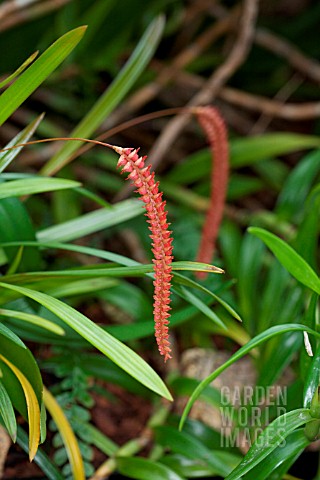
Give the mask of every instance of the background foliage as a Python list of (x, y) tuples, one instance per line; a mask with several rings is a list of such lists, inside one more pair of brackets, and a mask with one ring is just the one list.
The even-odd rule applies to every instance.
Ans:
[[(318, 385), (319, 381), (318, 312), (319, 276), (319, 110), (320, 54), (317, 33), (320, 11), (318, 2), (194, 1), (30, 0), (22, 7), (11, 1), (0, 3), (0, 139), (2, 148), (35, 139), (75, 136), (93, 138), (104, 132), (108, 141), (120, 146), (137, 147), (151, 159), (166, 197), (174, 240), (173, 291), (171, 331), (174, 358), (165, 365), (159, 357), (153, 335), (152, 305), (153, 295), (150, 241), (141, 205), (116, 171), (116, 154), (98, 146), (82, 153), (83, 142), (54, 142), (0, 152), (0, 259), (1, 269), (0, 312), (0, 408), (2, 422), (14, 443), (3, 463), (5, 478), (51, 478), (107, 478), (112, 474), (134, 479), (244, 478), (281, 480), (288, 472), (298, 478), (312, 479), (318, 476), (317, 440), (319, 427)], [(221, 408), (221, 394), (212, 380), (247, 353), (250, 366), (242, 381), (247, 386), (253, 373), (256, 386), (265, 388), (280, 384), (288, 389), (286, 412), (281, 416), (264, 406), (273, 421), (247, 453), (240, 445), (228, 445), (220, 428), (195, 417), (193, 404), (199, 395), (213, 416)], [(190, 263), (195, 260), (210, 193), (211, 156), (203, 133), (194, 119), (182, 120), (152, 114), (159, 110), (194, 105), (198, 100), (218, 106), (229, 130), (231, 172), (226, 207), (213, 263), (226, 271), (224, 275), (211, 274), (199, 281), (193, 272), (201, 267)], [(207, 367), (197, 375), (185, 371), (185, 355), (193, 351), (226, 355), (219, 369)], [(253, 404), (247, 406), (249, 423), (243, 428), (236, 405), (231, 405), (234, 431), (249, 430), (254, 440), (256, 425), (250, 426)], [(299, 458), (308, 458), (308, 471), (299, 467)], [(151, 114), (148, 121), (139, 122), (138, 116)]]

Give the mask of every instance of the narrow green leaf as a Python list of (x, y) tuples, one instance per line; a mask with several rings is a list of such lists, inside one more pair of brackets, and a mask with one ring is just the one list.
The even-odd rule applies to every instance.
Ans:
[(278, 200), (276, 210), (277, 214), (284, 218), (291, 219), (296, 217), (303, 207), (312, 186), (314, 180), (320, 172), (320, 150), (312, 152), (299, 161), (296, 167), (291, 172), (287, 178), (285, 183), (282, 188)]
[[(243, 138), (230, 139), (230, 148), (231, 164), (233, 168), (239, 168), (256, 163), (267, 158), (286, 154), (300, 150), (320, 147), (320, 142), (319, 137), (281, 132)], [(171, 181), (177, 182), (177, 178), (181, 184), (192, 183), (208, 176), (211, 168), (211, 154), (209, 149), (203, 149), (187, 157), (184, 162), (177, 165), (170, 172), (167, 178)]]
[(170, 448), (174, 452), (184, 455), (190, 458), (200, 458), (204, 463), (209, 465), (214, 469), (216, 474), (224, 477), (229, 474), (239, 461), (239, 456), (222, 451), (215, 450), (213, 451), (207, 447), (196, 437), (184, 432), (180, 432), (175, 428), (167, 426), (159, 426), (159, 427), (154, 428), (157, 442), (166, 448)]
[(296, 250), (309, 264), (312, 268), (316, 268), (318, 263), (318, 241), (320, 229), (319, 215), (320, 207), (320, 182), (311, 191), (308, 197), (304, 203), (304, 207), (302, 219), (296, 236), (293, 245)]
[[(6, 317), (19, 319), (24, 321), (38, 326), (54, 333), (58, 335), (64, 335), (65, 331), (58, 325), (57, 325), (52, 322), (37, 315), (32, 314), (13, 310), (4, 309), (0, 309), (0, 317), (2, 316)], [(21, 345), (25, 348), (24, 344)]]
[(263, 229), (256, 227), (250, 227), (248, 231), (262, 240), (270, 249), (281, 263), (297, 280), (317, 293), (320, 294), (320, 279), (314, 271), (302, 257), (291, 247), (285, 242), (278, 237)]
[(285, 439), (292, 431), (306, 423), (313, 421), (314, 419), (310, 414), (308, 409), (298, 409), (287, 413), (275, 419), (260, 435), (257, 440), (252, 446), (242, 461), (225, 480), (237, 480), (252, 469), (254, 467), (259, 464), (268, 456), (280, 445), (284, 443)]
[(270, 157), (287, 154), (294, 151), (302, 150), (320, 146), (320, 141), (318, 137), (305, 135), (278, 132), (280, 133), (270, 133), (252, 137), (237, 139), (231, 143), (231, 162), (232, 166), (237, 168), (252, 164), (257, 161)]
[[(58, 470), (56, 466), (52, 462), (44, 451), (39, 448), (34, 459), (34, 461), (40, 468), (45, 475), (48, 480), (63, 480), (65, 479)], [(17, 442), (22, 449), (28, 454), (29, 449), (28, 442), (28, 436), (24, 430), (18, 425)]]
[(54, 191), (59, 190), (79, 187), (81, 183), (74, 181), (65, 179), (55, 178), (45, 178), (38, 177), (27, 179), (15, 180), (3, 183), (0, 184), (0, 199), (44, 192)]
[[(142, 267), (141, 273), (148, 272), (153, 270), (153, 265), (149, 264), (145, 265), (121, 255), (99, 249), (77, 245), (61, 243), (53, 241), (37, 242), (24, 242), (16, 242), (4, 243), (0, 242), (0, 247), (17, 246), (37, 246), (40, 248), (52, 248), (63, 249), (73, 251), (91, 256), (93, 256), (126, 266), (133, 266)], [(172, 267), (174, 271), (202, 271), (210, 273), (223, 273), (223, 270), (212, 265), (196, 262), (182, 261), (172, 262)], [(212, 292), (196, 282), (188, 279), (179, 274), (179, 278), (183, 278), (188, 286), (192, 286), (201, 290), (211, 295), (227, 309), (227, 304), (221, 299), (212, 293)], [(231, 314), (235, 316), (239, 319), (239, 315), (235, 313), (233, 309), (228, 305)], [(62, 225), (68, 226), (70, 222), (66, 222)], [(40, 231), (38, 235), (40, 236), (45, 231)]]
[(168, 467), (158, 462), (143, 458), (131, 457), (117, 457), (116, 461), (119, 472), (124, 475), (133, 479), (142, 480), (184, 480), (182, 477)]
[(205, 465), (201, 460), (197, 459), (191, 459), (179, 454), (169, 454), (165, 453), (167, 454), (161, 458), (161, 462), (171, 468), (179, 474), (184, 478), (207, 478), (209, 479), (214, 477), (215, 471), (211, 466)]
[[(42, 120), (45, 114), (41, 114), (31, 123), (23, 130), (14, 137), (4, 148), (8, 148), (21, 143), (26, 143), (30, 138), (33, 134)], [(23, 147), (19, 147), (14, 149), (6, 151), (0, 152), (0, 173), (14, 160)]]
[(13, 442), (17, 441), (16, 440), (17, 432), (17, 425), (14, 410), (9, 396), (7, 391), (0, 380), (0, 414), (3, 420), (5, 426)]
[[(154, 20), (151, 24), (143, 36), (126, 64), (111, 85), (73, 131), (70, 136), (86, 138), (90, 137), (92, 134), (119, 103), (135, 82), (151, 58), (159, 43), (164, 26), (164, 18), (161, 16)], [(42, 174), (47, 175), (51, 175), (59, 170), (69, 162), (73, 153), (78, 150), (83, 142), (66, 142), (58, 153), (52, 157), (42, 170)]]
[[(179, 268), (174, 267), (173, 270), (175, 271), (173, 279), (173, 284), (176, 281), (181, 284), (193, 288), (195, 288), (207, 294), (212, 297), (216, 301), (222, 305), (230, 314), (232, 316), (239, 321), (242, 322), (242, 320), (239, 314), (225, 301), (220, 297), (202, 285), (176, 272)], [(178, 264), (181, 262), (174, 262), (173, 266)], [(188, 264), (190, 262), (184, 262)], [(199, 271), (201, 270), (196, 270)], [(221, 272), (216, 272), (219, 273)]]
[(97, 293), (108, 288), (114, 287), (119, 284), (118, 280), (107, 278), (96, 278), (92, 279), (88, 279), (72, 282), (65, 285), (61, 285), (46, 292), (47, 294), (52, 296), (56, 298), (68, 297), (82, 295), (90, 293)]
[(24, 349), (26, 349), (27, 348), (17, 335), (16, 335), (9, 329), (1, 323), (0, 324), (0, 336), (4, 336), (5, 337), (20, 347)]
[(99, 209), (72, 220), (63, 223), (43, 230), (37, 233), (38, 240), (42, 242), (63, 241), (67, 241), (74, 240), (109, 227), (116, 225), (133, 218), (144, 213), (144, 210), (138, 200), (134, 199), (120, 202), (109, 208)]
[(309, 369), (307, 377), (305, 381), (304, 386), (303, 404), (305, 408), (310, 408), (312, 399), (315, 393), (319, 386), (320, 382), (320, 345), (316, 351)]
[(81, 26), (67, 33), (61, 37), (53, 44), (9, 87), (4, 91), (0, 97), (0, 125), (2, 125), (7, 119), (31, 94), (58, 66), (69, 54), (75, 47), (81, 39), (85, 32), (86, 27)]
[[(304, 428), (293, 431), (286, 439), (285, 444), (278, 446), (272, 453), (272, 455), (268, 455), (263, 461), (262, 465), (259, 464), (243, 477), (243, 480), (264, 480), (274, 478), (270, 476), (277, 469), (284, 467), (288, 460), (289, 459), (293, 459), (303, 451), (310, 443), (304, 433)], [(284, 469), (284, 474), (288, 469), (288, 467)], [(282, 474), (277, 478), (282, 478)]]
[(164, 383), (151, 367), (140, 357), (128, 347), (117, 340), (94, 323), (85, 316), (68, 305), (56, 299), (45, 294), (21, 287), (1, 283), (0, 286), (7, 289), (15, 291), (36, 301), (52, 312), (108, 357), (115, 363), (149, 389), (170, 400), (172, 399), (171, 395)]
[(193, 305), (207, 317), (220, 327), (226, 331), (226, 327), (222, 321), (204, 302), (182, 286), (175, 286), (174, 291), (176, 291), (178, 294), (192, 305)]
[(7, 77), (1, 82), (0, 83), (0, 89), (7, 85), (8, 83), (12, 81), (26, 69), (35, 59), (38, 55), (39, 51), (36, 51), (25, 60), (12, 74)]
[(232, 355), (228, 361), (223, 364), (200, 383), (193, 393), (186, 406), (181, 417), (180, 425), (180, 429), (182, 429), (188, 414), (194, 403), (201, 394), (204, 389), (227, 368), (245, 355), (253, 349), (271, 338), (287, 332), (300, 331), (305, 331), (320, 338), (320, 333), (317, 332), (306, 326), (297, 324), (286, 324), (272, 327), (253, 338), (245, 345), (240, 348), (237, 352)]
[(7, 271), (7, 275), (10, 275), (15, 274), (18, 269), (22, 259), (24, 248), (22, 245), (18, 250), (14, 259), (13, 259), (9, 268)]

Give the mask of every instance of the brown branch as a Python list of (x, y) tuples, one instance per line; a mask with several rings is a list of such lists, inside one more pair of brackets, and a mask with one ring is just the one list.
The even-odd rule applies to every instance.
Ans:
[(269, 99), (261, 96), (254, 95), (228, 87), (224, 87), (219, 93), (219, 97), (226, 101), (249, 110), (261, 112), (268, 115), (293, 121), (296, 120), (305, 120), (315, 118), (320, 116), (320, 102), (312, 102), (297, 104), (291, 104)]
[[(272, 100), (266, 97), (256, 95), (229, 87), (224, 87), (218, 92), (217, 97), (231, 104), (251, 111), (255, 111), (273, 117), (280, 118), (292, 121), (306, 120), (316, 118), (320, 116), (320, 102), (292, 103), (285, 103), (285, 96), (281, 101), (277, 99), (282, 91), (282, 88)], [(205, 82), (200, 76), (180, 71), (176, 78), (180, 84), (184, 84), (196, 89), (204, 88)], [(300, 82), (295, 76), (291, 81)], [(292, 89), (297, 88), (293, 84)]]
[(314, 59), (309, 58), (299, 50), (296, 46), (291, 44), (290, 42), (271, 32), (265, 29), (258, 28), (255, 34), (255, 38), (254, 39), (255, 43), (282, 57), (299, 72), (318, 83), (320, 82), (320, 63)]
[[(51, 0), (45, 1), (33, 0), (29, 0), (29, 7), (22, 8), (17, 1), (11, 2), (6, 2), (9, 4), (13, 3), (1, 12), (0, 8), (0, 16), (1, 20), (0, 29), (0, 33), (12, 27), (46, 14), (52, 11), (57, 9), (71, 1), (69, 0)], [(2, 7), (6, 7), (5, 3)], [(37, 3), (34, 5), (32, 4)]]
[[(197, 106), (212, 102), (220, 89), (233, 74), (245, 59), (250, 49), (258, 7), (258, 0), (245, 0), (241, 21), (240, 32), (228, 57), (224, 63), (218, 68), (204, 85), (204, 87), (188, 102), (187, 106)], [(159, 163), (164, 154), (168, 151), (175, 139), (188, 122), (191, 114), (184, 114), (176, 117), (170, 121), (151, 150), (150, 155), (154, 168)]]

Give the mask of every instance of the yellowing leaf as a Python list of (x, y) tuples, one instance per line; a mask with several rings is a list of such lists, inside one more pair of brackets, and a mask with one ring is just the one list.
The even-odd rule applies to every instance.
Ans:
[(71, 427), (63, 411), (55, 399), (48, 390), (44, 387), (44, 396), (43, 396), (45, 405), (56, 424), (65, 446), (74, 478), (78, 480), (85, 480), (85, 474), (84, 467), (78, 443)]
[(0, 358), (12, 371), (15, 374), (21, 385), (26, 399), (28, 415), (29, 431), (29, 455), (30, 461), (32, 461), (37, 451), (40, 440), (40, 410), (37, 398), (35, 393), (30, 383), (21, 371), (6, 358), (0, 354)]

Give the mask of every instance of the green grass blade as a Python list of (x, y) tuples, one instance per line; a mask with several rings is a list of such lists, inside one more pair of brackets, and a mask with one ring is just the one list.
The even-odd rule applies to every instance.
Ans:
[(238, 139), (234, 140), (231, 145), (231, 162), (232, 166), (237, 168), (249, 165), (263, 159), (270, 157), (287, 154), (291, 152), (318, 147), (320, 146), (320, 137), (297, 134), (279, 132)]
[(46, 192), (59, 190), (79, 187), (81, 183), (74, 181), (65, 179), (55, 178), (46, 178), (37, 177), (31, 178), (18, 180), (14, 180), (0, 184), (0, 199), (20, 196)]
[(58, 325), (40, 316), (33, 314), (12, 310), (4, 309), (0, 309), (0, 316), (19, 319), (32, 324), (38, 326), (54, 333), (58, 335), (65, 335), (65, 331)]
[(257, 227), (250, 227), (248, 231), (262, 240), (274, 254), (280, 262), (297, 280), (317, 293), (320, 294), (320, 280), (316, 273), (309, 265), (296, 251), (280, 238), (265, 230)]
[[(41, 114), (31, 123), (23, 130), (14, 137), (5, 147), (6, 148), (22, 143), (26, 143), (30, 138), (42, 120), (45, 114)], [(24, 147), (19, 147), (8, 151), (0, 152), (0, 173), (11, 163), (21, 150)]]
[(58, 66), (70, 53), (75, 47), (81, 39), (87, 27), (83, 26), (70, 31), (61, 37), (48, 48), (9, 88), (4, 91), (0, 97), (0, 125), (2, 125), (8, 118)]
[(26, 69), (35, 59), (38, 55), (39, 51), (36, 51), (25, 60), (12, 74), (7, 77), (1, 82), (0, 83), (0, 89), (1, 89), (7, 85), (8, 83), (12, 81)]
[[(277, 469), (284, 468), (283, 474), (287, 471), (290, 466), (286, 467), (288, 461), (291, 465), (296, 457), (310, 444), (304, 433), (304, 428), (293, 431), (286, 439), (285, 444), (278, 447), (272, 452), (272, 454), (265, 458), (262, 465), (258, 465), (252, 469), (249, 473), (245, 475), (244, 480), (266, 480)], [(280, 476), (275, 478), (282, 478), (282, 475), (278, 475)]]
[(149, 365), (128, 347), (117, 340), (94, 323), (85, 316), (68, 305), (54, 298), (42, 293), (21, 287), (1, 283), (0, 286), (7, 289), (15, 291), (22, 295), (30, 298), (42, 305), (61, 319), (90, 343), (112, 360), (116, 364), (149, 389), (170, 400), (172, 398), (167, 388), (161, 379)]
[(131, 457), (123, 457), (119, 456), (116, 461), (117, 463), (117, 468), (121, 474), (128, 476), (133, 479), (146, 480), (185, 480), (173, 470), (166, 466), (158, 462), (151, 460), (143, 458)]
[(314, 419), (310, 414), (308, 409), (298, 409), (289, 412), (275, 419), (260, 435), (257, 440), (252, 446), (241, 462), (225, 480), (237, 480), (252, 469), (254, 467), (259, 464), (275, 450), (278, 446), (282, 444), (287, 436), (297, 428), (314, 420)]
[[(34, 461), (40, 468), (45, 475), (48, 480), (64, 480), (65, 478), (58, 470), (56, 466), (52, 462), (44, 451), (39, 448), (34, 459)], [(28, 442), (28, 436), (26, 432), (19, 426), (18, 427), (17, 442), (22, 449), (28, 454), (29, 449)]]
[[(242, 320), (239, 314), (225, 301), (217, 295), (213, 293), (213, 292), (202, 285), (193, 280), (186, 277), (185, 276), (175, 272), (173, 277), (174, 283), (176, 282), (182, 285), (188, 286), (188, 287), (197, 289), (207, 294), (213, 298), (224, 307), (229, 314), (242, 323)], [(181, 263), (189, 264), (194, 262), (174, 262), (173, 266)], [(200, 268), (195, 271), (210, 271), (208, 270), (200, 270)], [(173, 270), (179, 270), (179, 268), (174, 267)], [(206, 265), (204, 264), (198, 264), (201, 265)], [(187, 270), (187, 268), (184, 269)], [(221, 272), (216, 272), (219, 273)]]
[(312, 329), (303, 325), (295, 324), (286, 324), (272, 327), (253, 338), (245, 345), (239, 349), (236, 353), (231, 356), (229, 360), (222, 365), (202, 381), (193, 393), (186, 406), (181, 417), (180, 424), (180, 429), (182, 428), (186, 420), (188, 414), (194, 403), (199, 397), (204, 389), (227, 368), (245, 355), (251, 350), (273, 337), (292, 331), (305, 331), (320, 338), (320, 333), (319, 333)]
[(211, 466), (217, 475), (225, 477), (236, 466), (239, 461), (239, 457), (229, 452), (219, 451), (217, 450), (213, 451), (206, 446), (196, 437), (186, 432), (179, 432), (176, 428), (168, 426), (160, 426), (155, 428), (156, 439), (163, 447), (168, 448), (174, 452), (185, 456), (188, 458), (197, 458), (202, 460), (206, 464)]
[[(52, 248), (63, 249), (73, 251), (91, 256), (93, 256), (126, 266), (141, 266), (142, 264), (127, 257), (103, 250), (78, 245), (68, 244), (53, 241), (37, 242), (27, 242), (24, 241), (20, 242), (14, 242), (4, 243), (0, 242), (0, 246), (37, 246), (40, 248)], [(182, 261), (172, 262), (173, 269), (176, 271), (203, 271), (209, 273), (224, 273), (221, 269), (212, 265), (196, 262)], [(200, 289), (209, 293), (211, 292), (195, 282), (191, 281), (189, 286)], [(144, 268), (147, 265), (143, 265)]]
[[(79, 137), (86, 138), (90, 137), (123, 98), (135, 82), (153, 55), (157, 47), (160, 40), (164, 25), (164, 18), (161, 16), (153, 21), (143, 36), (126, 64), (113, 82), (104, 94), (99, 99), (96, 103), (70, 135), (70, 137)], [(82, 143), (83, 142), (66, 142), (58, 153), (54, 155), (42, 170), (42, 174), (47, 175), (51, 175), (59, 170), (69, 162), (72, 155), (78, 150)]]
[(144, 213), (144, 209), (143, 209), (140, 201), (134, 199), (121, 202), (107, 209), (100, 209), (81, 216), (77, 218), (52, 227), (50, 227), (37, 233), (37, 239), (42, 242), (63, 241), (68, 241), (77, 239), (90, 234), (110, 227), (133, 218)]
[(281, 192), (278, 198), (276, 210), (277, 214), (283, 219), (284, 218), (292, 221), (292, 219), (297, 217), (303, 208), (314, 181), (320, 173), (320, 150), (316, 150), (305, 156), (290, 173), (282, 187)]
[(313, 397), (318, 388), (319, 384), (320, 372), (320, 347), (318, 347), (313, 358), (306, 378), (304, 384), (303, 399), (303, 403), (304, 407), (309, 408), (311, 407)]
[(185, 288), (181, 286), (175, 285), (174, 291), (192, 305), (194, 306), (207, 317), (224, 330), (228, 329), (227, 328), (222, 321), (202, 300), (193, 294)]
[[(231, 139), (230, 144), (230, 163), (233, 168), (239, 168), (257, 163), (268, 158), (286, 154), (300, 150), (320, 147), (320, 139), (316, 136), (312, 136), (280, 132), (244, 138)], [(167, 177), (168, 180), (176, 183), (179, 178), (179, 184), (193, 183), (203, 178), (207, 178), (211, 170), (211, 154), (209, 149), (203, 149), (192, 154), (186, 158), (184, 162), (177, 165), (171, 170)]]
[(16, 440), (17, 432), (17, 425), (14, 410), (9, 396), (7, 391), (0, 380), (0, 413), (3, 420), (5, 426), (13, 442), (17, 441)]

